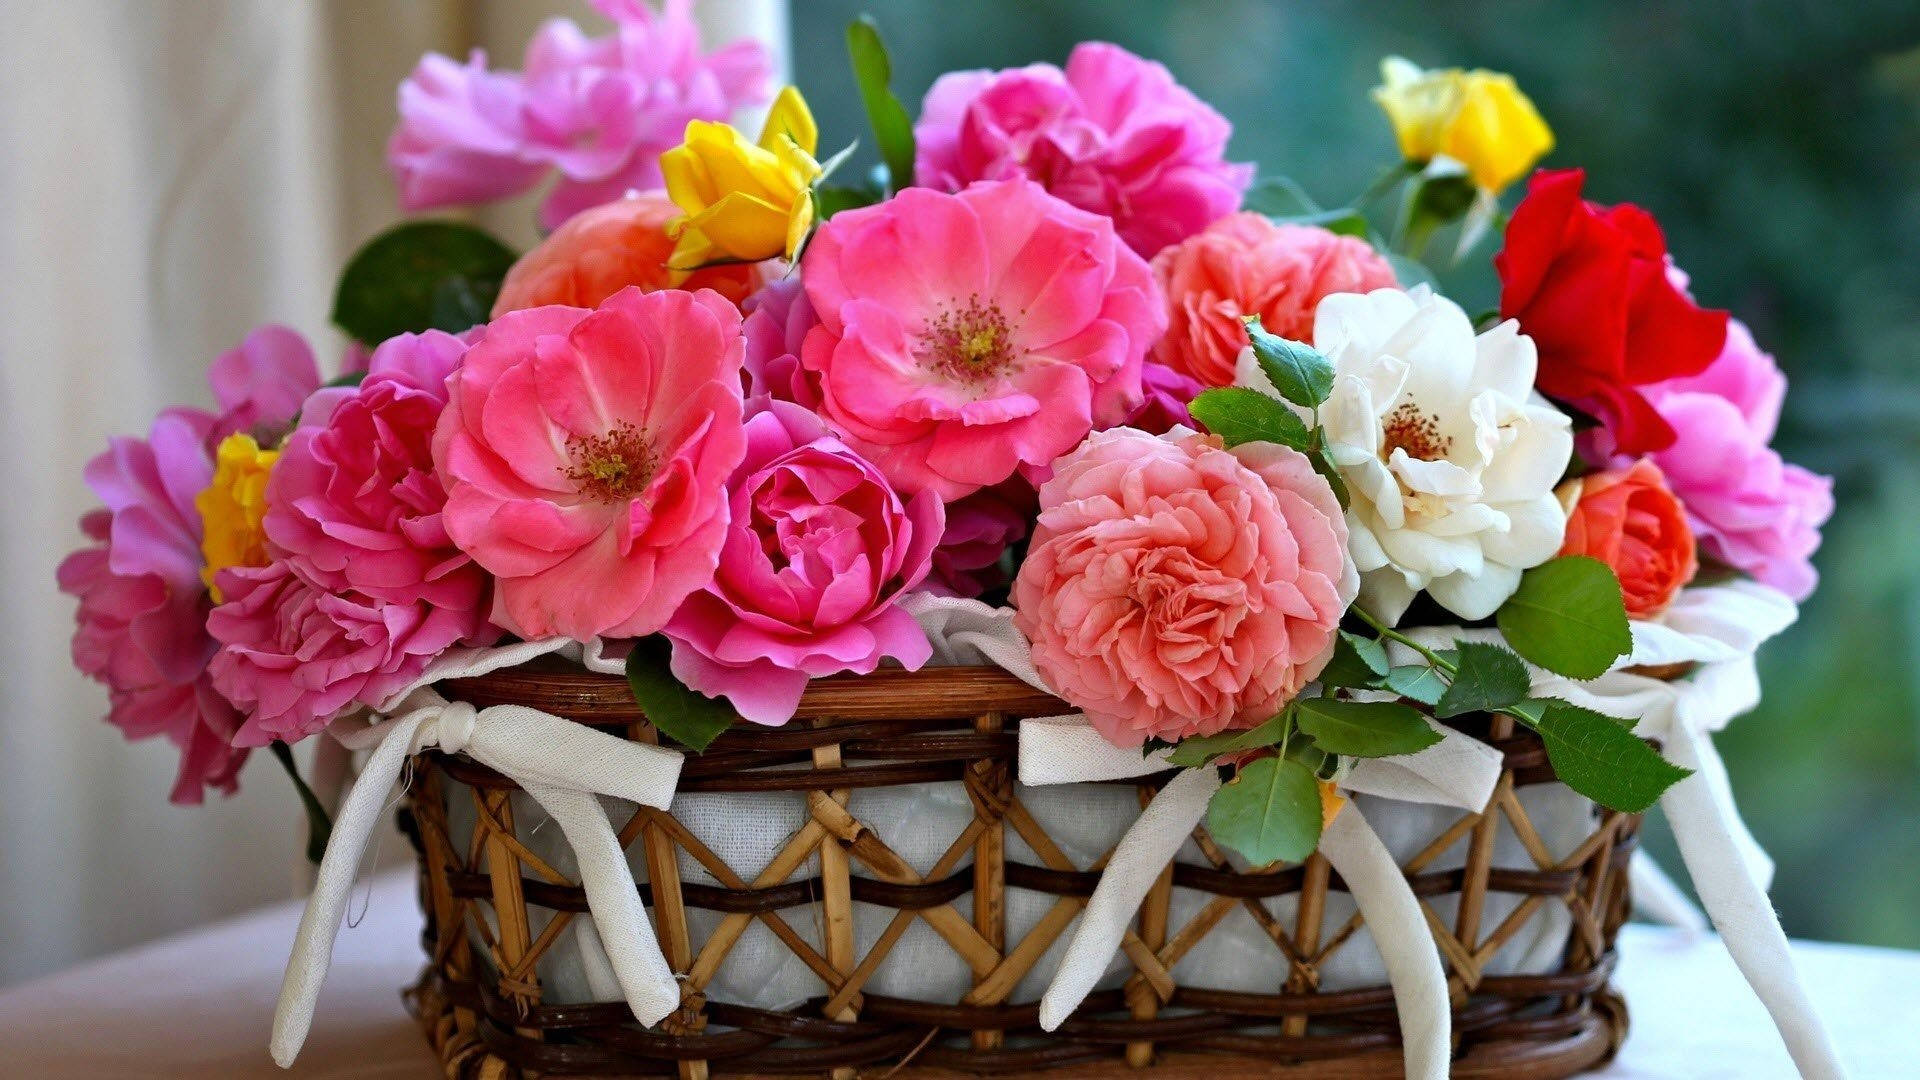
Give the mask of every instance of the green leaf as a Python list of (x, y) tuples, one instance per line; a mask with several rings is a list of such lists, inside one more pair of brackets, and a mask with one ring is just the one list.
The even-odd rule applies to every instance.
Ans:
[(1198, 767), (1221, 755), (1248, 749), (1274, 745), (1284, 740), (1291, 719), (1283, 712), (1260, 725), (1243, 731), (1221, 733), (1212, 736), (1194, 737), (1181, 740), (1168, 760), (1170, 764), (1185, 767)]
[(1521, 658), (1505, 648), (1492, 644), (1456, 641), (1459, 659), (1452, 683), (1436, 704), (1435, 716), (1443, 719), (1470, 713), (1498, 711), (1525, 699), (1530, 689), (1530, 678)]
[(282, 766), (292, 780), (307, 817), (308, 829), (306, 856), (309, 862), (317, 866), (323, 858), (330, 839), (332, 824), (330, 817), (306, 781), (301, 776), (289, 746), (284, 742), (275, 740), (269, 744), (272, 755)]
[(1242, 209), (1275, 218), (1298, 217), (1322, 212), (1320, 205), (1296, 182), (1285, 176), (1263, 177), (1247, 191), (1242, 200)]
[(1377, 641), (1341, 630), (1337, 640), (1334, 655), (1318, 677), (1318, 681), (1325, 687), (1345, 687), (1378, 688), (1390, 668), (1385, 649)]
[(1274, 215), (1271, 219), (1278, 224), (1317, 226), (1337, 234), (1367, 239), (1370, 232), (1369, 224), (1363, 214), (1350, 206), (1334, 209), (1291, 215)]
[(1437, 704), (1449, 685), (1438, 669), (1425, 664), (1414, 664), (1394, 667), (1390, 670), (1385, 681), (1386, 688), (1406, 698), (1431, 707)]
[(1250, 763), (1212, 796), (1207, 815), (1207, 828), (1215, 840), (1237, 851), (1252, 864), (1262, 866), (1281, 860), (1296, 862), (1304, 860), (1317, 846), (1322, 826), (1322, 813), (1317, 780), (1313, 772), (1300, 762), (1270, 756)]
[(1508, 644), (1525, 659), (1540, 667), (1571, 678), (1590, 679), (1605, 673), (1617, 659), (1631, 651), (1632, 641), (1619, 582), (1607, 565), (1586, 556), (1567, 556), (1551, 560), (1525, 573), (1516, 592), (1496, 612), (1496, 622)]
[(335, 294), (332, 321), (363, 344), (375, 345), (397, 334), (431, 329), (464, 330), (485, 318), (502, 279), (515, 258), (514, 252), (480, 229), (451, 221), (426, 221), (401, 224), (373, 238), (352, 257), (342, 275)]
[(1240, 387), (1207, 389), (1189, 403), (1190, 414), (1210, 432), (1221, 436), (1229, 448), (1248, 442), (1272, 442), (1306, 451), (1312, 444), (1312, 434), (1298, 415), (1278, 401), (1258, 391)]
[(687, 687), (672, 675), (670, 667), (670, 642), (662, 635), (656, 634), (636, 641), (626, 663), (626, 674), (635, 699), (648, 720), (661, 734), (694, 751), (703, 750), (736, 719), (735, 711), (724, 698), (710, 698)]
[(1243, 319), (1256, 358), (1262, 370), (1283, 398), (1305, 408), (1314, 408), (1326, 401), (1332, 390), (1334, 370), (1330, 360), (1310, 345), (1285, 339), (1266, 331), (1256, 315), (1246, 315)]
[(1351, 496), (1346, 483), (1338, 467), (1332, 460), (1326, 447), (1322, 446), (1309, 454), (1310, 460), (1316, 473), (1326, 480), (1333, 492), (1340, 507), (1344, 510), (1350, 506)]
[(1356, 757), (1381, 757), (1417, 752), (1440, 741), (1441, 737), (1417, 710), (1397, 702), (1361, 702), (1320, 697), (1298, 699), (1292, 707), (1301, 733), (1311, 736), (1319, 747), (1327, 752)]
[(878, 149), (889, 174), (889, 188), (897, 190), (912, 182), (915, 142), (911, 120), (900, 101), (890, 88), (891, 64), (876, 23), (870, 16), (864, 14), (847, 26), (848, 51), (855, 80), (875, 136)]
[(1577, 792), (1611, 809), (1632, 813), (1644, 812), (1668, 788), (1692, 772), (1674, 765), (1612, 717), (1556, 699), (1531, 700), (1508, 712), (1540, 733), (1557, 777)]
[(845, 210), (857, 209), (875, 204), (884, 197), (883, 193), (865, 187), (821, 184), (813, 189), (816, 220), (824, 221)]

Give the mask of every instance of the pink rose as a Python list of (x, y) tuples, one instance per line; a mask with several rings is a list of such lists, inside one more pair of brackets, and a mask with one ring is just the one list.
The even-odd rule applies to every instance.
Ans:
[(1196, 427), (1188, 407), (1192, 400), (1206, 388), (1200, 382), (1164, 364), (1149, 360), (1142, 367), (1143, 401), (1126, 419), (1125, 425), (1152, 434), (1162, 434), (1176, 427)]
[(440, 331), (391, 338), (372, 353), (368, 376), (355, 388), (330, 389), (314, 396), (270, 476), (264, 530), (276, 553), (292, 562), (305, 579), (332, 592), (358, 591), (373, 601), (406, 605), (418, 601), (463, 612), (485, 611), (486, 575), (449, 539), (442, 515), (446, 496), (432, 460), (433, 432), (447, 401), (447, 381), (467, 348), (463, 340)]
[(208, 379), (221, 410), (206, 437), (209, 454), (229, 435), (238, 432), (254, 433), (262, 447), (276, 443), (285, 435), (286, 427), (299, 412), (305, 399), (321, 385), (314, 353), (302, 336), (291, 328), (269, 323), (250, 332), (241, 344), (219, 355), (209, 368)]
[(1167, 299), (1170, 313), (1169, 331), (1155, 345), (1152, 358), (1209, 386), (1232, 386), (1236, 360), (1248, 340), (1241, 316), (1255, 314), (1269, 332), (1291, 340), (1311, 341), (1316, 308), (1326, 295), (1343, 292), (1363, 293), (1397, 284), (1391, 266), (1366, 242), (1313, 226), (1274, 223), (1261, 214), (1242, 212), (1218, 220), (1198, 234), (1160, 252), (1152, 261), (1155, 275)]
[(1010, 546), (1027, 537), (1036, 508), (1037, 493), (1023, 478), (1017, 477), (990, 488), (984, 488), (946, 506), (946, 528), (933, 554), (932, 570), (922, 588), (937, 595), (971, 598), (1008, 583), (1008, 574), (1002, 567), (1002, 557)]
[(747, 396), (766, 395), (818, 411), (820, 400), (817, 377), (802, 366), (800, 356), (807, 333), (819, 323), (800, 279), (790, 276), (770, 283), (751, 296), (743, 303), (745, 347), (743, 374)]
[(1168, 740), (1254, 726), (1270, 718), (1318, 674), (1332, 654), (1340, 618), (1358, 591), (1358, 575), (1347, 553), (1348, 532), (1337, 499), (1303, 454), (1275, 444), (1251, 443), (1225, 451), (1216, 437), (1180, 431), (1157, 437), (1125, 428), (1097, 433), (1056, 465), (1055, 475), (1040, 491), (1041, 514), (1013, 591), (1016, 627), (1030, 639), (1036, 669), (1060, 695), (1081, 709), (1110, 742), (1129, 748), (1150, 737)]
[(1150, 256), (1236, 209), (1252, 177), (1252, 167), (1223, 160), (1232, 125), (1173, 79), (1166, 68), (1109, 43), (1087, 42), (1075, 47), (1064, 70), (1045, 63), (1000, 72), (966, 71), (942, 75), (928, 91), (917, 126), (916, 183), (955, 192), (978, 180), (1032, 179), (1074, 206), (1112, 218), (1122, 239), (1142, 256)]
[(727, 484), (732, 513), (718, 569), (710, 584), (690, 595), (664, 630), (673, 643), (672, 670), (686, 685), (710, 696), (725, 695), (744, 719), (775, 726), (791, 719), (809, 679), (841, 672), (870, 673), (887, 657), (915, 670), (930, 657), (931, 646), (916, 621), (893, 602), (925, 577), (943, 524), (942, 505), (928, 492), (904, 501), (874, 467), (832, 436), (813, 413), (790, 403), (757, 398), (745, 423), (747, 452)]
[(934, 491), (948, 502), (1006, 479), (1020, 469), (1043, 469), (1097, 426), (1117, 424), (1139, 406), (1141, 358), (1164, 327), (1164, 308), (1144, 260), (1120, 243), (1107, 219), (1075, 209), (1025, 180), (977, 184), (954, 196), (914, 187), (877, 206), (840, 213), (819, 229), (803, 259), (803, 282), (820, 323), (806, 337), (801, 361), (818, 379), (821, 413), (854, 449), (876, 464), (902, 492)]
[(569, 19), (545, 22), (528, 46), (522, 72), (490, 72), (484, 52), (476, 50), (464, 65), (439, 54), (427, 54), (399, 88), (399, 121), (386, 150), (403, 208), (412, 211), (501, 199), (527, 191), (553, 170), (561, 177), (541, 207), (541, 225), (550, 231), (578, 212), (619, 198), (629, 190), (661, 187), (660, 154), (679, 143), (689, 120), (727, 121), (739, 108), (766, 102), (771, 59), (759, 43), (746, 39), (709, 53), (701, 52), (689, 0), (669, 0), (658, 14), (643, 0), (592, 0), (615, 24), (614, 34), (589, 38)]
[(525, 638), (637, 637), (659, 631), (683, 599), (712, 579), (729, 522), (725, 484), (745, 450), (739, 373), (743, 350), (738, 310), (712, 290), (642, 292), (630, 286), (593, 311), (550, 306), (509, 313), (489, 324), (449, 383), (450, 399), (436, 430), (432, 453), (448, 496), (442, 521), (455, 545), (496, 578), (494, 622)]
[[(1759, 349), (1745, 324), (1731, 320), (1721, 353), (1704, 371), (1641, 387), (1641, 393), (1676, 435), (1673, 444), (1650, 455), (1683, 505), (1701, 552), (1801, 601), (1812, 593), (1819, 578), (1810, 558), (1821, 542), (1820, 529), (1833, 513), (1832, 480), (1786, 462), (1769, 446), (1777, 427), (1787, 383), (1772, 356)], [(1613, 450), (1604, 428), (1590, 434), (1588, 452), (1601, 461)], [(1617, 455), (1616, 465), (1631, 460)]]
[(222, 646), (209, 665), (215, 686), (248, 716), (233, 738), (237, 747), (261, 746), (273, 741), (296, 742), (318, 731), (350, 706), (377, 704), (419, 678), (430, 661), (450, 646), (481, 637), (486, 621), (482, 611), (436, 607), (422, 602), (400, 604), (375, 601), (359, 593), (330, 591), (309, 581), (285, 559), (260, 567), (236, 567), (220, 572), (218, 584), (227, 601), (212, 610), (206, 628)]

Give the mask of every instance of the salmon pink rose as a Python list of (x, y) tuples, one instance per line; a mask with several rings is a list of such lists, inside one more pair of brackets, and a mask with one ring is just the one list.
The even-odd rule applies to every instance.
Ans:
[(802, 352), (803, 367), (818, 376), (821, 414), (857, 450), (904, 492), (933, 491), (948, 502), (1026, 470), (1043, 469), (1096, 428), (1119, 423), (1140, 404), (1143, 354), (1165, 327), (1164, 308), (1146, 263), (1117, 239), (1110, 220), (1075, 209), (1028, 181), (976, 184), (957, 195), (912, 188), (877, 206), (840, 213), (819, 229), (804, 258), (802, 277), (820, 325), (809, 331)]
[(727, 485), (732, 517), (713, 582), (690, 595), (664, 630), (673, 643), (671, 669), (685, 684), (710, 696), (725, 695), (742, 717), (759, 724), (780, 725), (791, 719), (809, 679), (841, 672), (870, 673), (887, 657), (915, 670), (931, 656), (931, 645), (918, 623), (894, 602), (925, 577), (944, 522), (941, 503), (928, 492), (903, 500), (874, 467), (832, 436), (815, 415), (792, 403), (757, 398), (744, 424), (748, 450)]
[(1266, 331), (1301, 342), (1311, 338), (1316, 308), (1325, 295), (1344, 292), (1367, 292), (1397, 284), (1391, 266), (1366, 242), (1315, 226), (1276, 224), (1263, 215), (1247, 212), (1232, 214), (1153, 257), (1153, 269), (1170, 308), (1169, 330), (1155, 345), (1152, 358), (1209, 386), (1233, 385), (1236, 356), (1248, 344), (1242, 316), (1258, 315)]
[(1612, 568), (1621, 585), (1627, 614), (1634, 619), (1650, 619), (1663, 611), (1698, 571), (1695, 541), (1679, 499), (1670, 490), (1660, 468), (1648, 459), (1641, 459), (1624, 469), (1601, 471), (1569, 483), (1579, 494), (1569, 515), (1560, 555), (1582, 555), (1597, 559)]
[(673, 282), (666, 263), (675, 243), (666, 235), (666, 224), (681, 213), (662, 191), (632, 192), (617, 200), (576, 214), (515, 262), (506, 275), (492, 310), (493, 316), (533, 307), (555, 305), (592, 308), (630, 284), (648, 292), (668, 288), (712, 288), (737, 305), (758, 287), (763, 273), (757, 264), (728, 264), (695, 271), (680, 283)]
[(1107, 740), (1124, 747), (1251, 727), (1268, 720), (1318, 674), (1331, 656), (1340, 619), (1358, 591), (1358, 575), (1347, 553), (1348, 533), (1337, 498), (1306, 456), (1281, 445), (1251, 442), (1227, 451), (1218, 438), (1180, 429), (1157, 437), (1124, 427), (1095, 434), (1062, 461), (1040, 492), (1041, 514), (1014, 588), (1015, 626), (1030, 640), (1035, 668), (1057, 693), (1083, 711)]
[(593, 311), (555, 306), (510, 313), (489, 324), (449, 383), (449, 401), (436, 429), (432, 453), (447, 493), (444, 526), (455, 545), (496, 578), (493, 621), (524, 638), (636, 637), (659, 631), (683, 599), (712, 579), (729, 519), (725, 484), (746, 448), (741, 422), (740, 313), (717, 292), (645, 292), (629, 287)]

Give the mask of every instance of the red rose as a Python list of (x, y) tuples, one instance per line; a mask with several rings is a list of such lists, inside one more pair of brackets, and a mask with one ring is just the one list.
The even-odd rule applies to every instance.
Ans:
[(1703, 371), (1720, 353), (1726, 336), (1727, 312), (1699, 308), (1669, 277), (1664, 236), (1650, 214), (1627, 203), (1607, 209), (1582, 200), (1583, 169), (1537, 172), (1507, 227), (1504, 249), (1494, 259), (1502, 284), (1501, 315), (1516, 319), (1539, 348), (1538, 388), (1596, 415), (1610, 429), (1622, 453), (1639, 454), (1666, 448), (1676, 434), (1635, 387)]
[(1584, 478), (1576, 504), (1569, 515), (1561, 555), (1583, 555), (1596, 558), (1613, 569), (1621, 585), (1627, 614), (1634, 619), (1649, 619), (1663, 611), (1698, 571), (1696, 544), (1683, 507), (1652, 460), (1641, 458), (1626, 469), (1595, 473)]

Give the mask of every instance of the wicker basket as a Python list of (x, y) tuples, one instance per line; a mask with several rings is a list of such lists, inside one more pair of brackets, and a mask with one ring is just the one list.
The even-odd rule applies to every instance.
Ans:
[[(1013, 1000), (1017, 988), (1070, 926), (1104, 862), (1076, 866), (1023, 804), (1012, 781), (1018, 719), (1068, 710), (997, 669), (951, 668), (816, 680), (787, 728), (735, 728), (684, 766), (681, 792), (776, 792), (805, 799), (807, 820), (757, 876), (739, 875), (679, 820), (649, 808), (615, 820), (618, 839), (646, 869), (644, 890), (667, 961), (682, 975), (684, 1007), (653, 1031), (638, 1026), (622, 1001), (572, 1005), (544, 1000), (538, 965), (586, 910), (584, 892), (516, 829), (512, 782), (464, 758), (429, 752), (417, 756), (409, 792), (410, 828), (421, 856), (428, 967), (409, 997), (450, 1077), (810, 1075), (936, 1075), (1113, 1074), (1400, 1077), (1402, 1061), (1392, 995), (1387, 985), (1319, 992), (1322, 966), (1361, 930), (1361, 918), (1329, 919), (1329, 895), (1345, 889), (1323, 860), (1243, 872), (1200, 831), (1194, 836), (1203, 864), (1171, 866), (1149, 895), (1123, 951), (1131, 971), (1121, 987), (1098, 991), (1054, 1034), (1039, 1031), (1036, 1001)], [(1442, 953), (1453, 997), (1456, 1077), (1566, 1077), (1610, 1058), (1627, 1030), (1624, 1005), (1608, 986), (1615, 934), (1628, 912), (1626, 863), (1640, 824), (1636, 816), (1595, 810), (1590, 836), (1556, 858), (1523, 808), (1519, 789), (1556, 782), (1539, 740), (1498, 717), (1453, 721), (1503, 753), (1503, 772), (1486, 814), (1460, 814), (1403, 866)], [(551, 661), (442, 685), (443, 694), (478, 706), (520, 703), (647, 742), (657, 741), (621, 680)], [(846, 808), (854, 790), (961, 781), (973, 819), (923, 875)], [(827, 993), (787, 1012), (707, 998), (717, 970), (756, 920), (813, 972)], [(1273, 994), (1177, 986), (1172, 969), (1236, 907), (1249, 913), (1272, 945)], [(960, 999), (934, 1002), (868, 993), (868, 985), (906, 929), (921, 920), (966, 962), (972, 986)], [(1491, 975), (1488, 962), (1538, 910), (1562, 904), (1572, 927), (1556, 971)], [(1011, 888), (1050, 894), (1050, 907), (1025, 935), (1010, 941), (1005, 899)], [(876, 944), (857, 952), (854, 905), (892, 909)], [(1517, 838), (1530, 866), (1496, 866), (1495, 837), (1502, 830)], [(683, 881), (680, 866), (689, 855), (718, 886)], [(1518, 899), (1505, 918), (1487, 913), (1493, 894)], [(1127, 781), (1145, 802), (1166, 776)], [(1463, 846), (1464, 866), (1436, 870), (1440, 854)], [(690, 929), (689, 908), (711, 911), (704, 936)], [(1037, 855), (1037, 866), (1009, 857), (1009, 843)], [(1287, 926), (1270, 901), (1292, 893)]]

